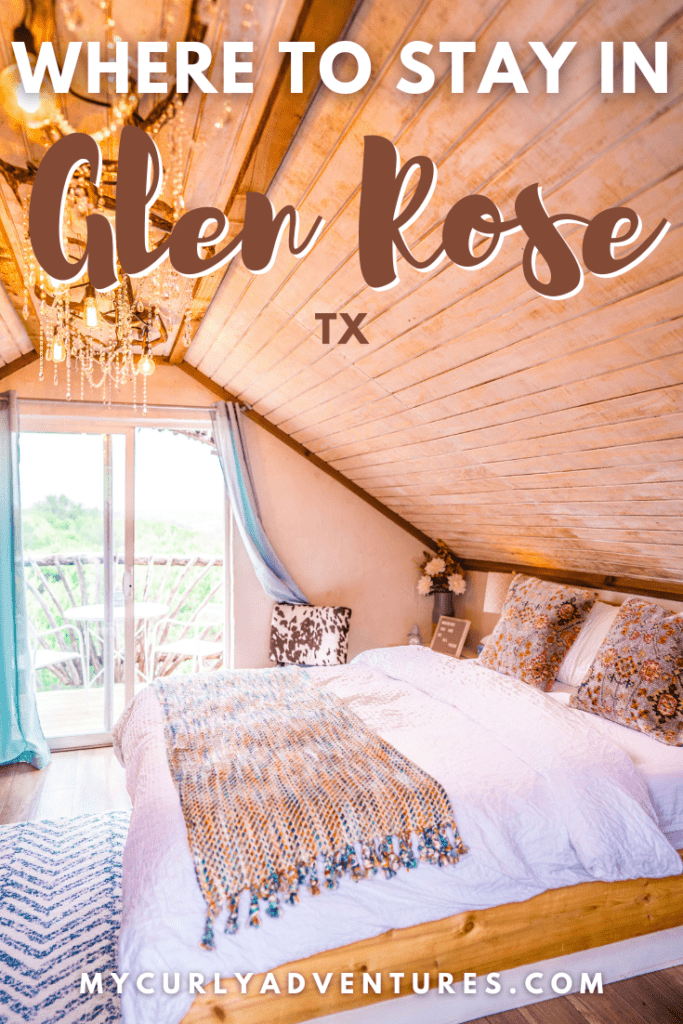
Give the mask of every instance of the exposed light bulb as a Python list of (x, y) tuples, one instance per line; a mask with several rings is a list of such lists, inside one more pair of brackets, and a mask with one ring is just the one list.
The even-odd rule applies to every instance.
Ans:
[(33, 93), (27, 93), (21, 84), (16, 91), (16, 100), (19, 107), (26, 112), (32, 114), (38, 110), (41, 102), (41, 97), (39, 92)]
[(98, 319), (97, 310), (93, 299), (86, 302), (85, 314), (86, 312), (85, 321), (86, 325), (91, 328), (96, 328), (98, 325)]
[[(13, 121), (22, 123), (29, 129), (38, 129), (50, 123), (58, 120), (60, 115), (53, 88), (49, 80), (44, 79), (39, 92), (27, 92), (23, 84), (18, 66), (14, 64), (4, 68), (0, 74), (0, 105)], [(35, 67), (36, 61), (34, 55), (29, 55), (31, 66)]]
[(58, 339), (55, 339), (52, 347), (52, 360), (57, 363), (65, 362), (66, 357), (66, 349), (62, 341)]
[(146, 347), (138, 363), (138, 372), (145, 376), (149, 376), (155, 371), (155, 364), (149, 347)]
[(94, 289), (92, 285), (88, 284), (85, 289), (84, 306), (84, 318), (86, 326), (90, 328), (96, 328), (99, 323), (99, 318)]

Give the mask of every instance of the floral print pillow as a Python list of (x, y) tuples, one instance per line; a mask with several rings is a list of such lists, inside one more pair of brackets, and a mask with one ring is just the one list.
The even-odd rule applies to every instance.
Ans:
[(624, 602), (589, 671), (578, 691), (569, 701), (572, 706), (651, 735), (655, 739), (674, 746), (683, 746), (683, 613), (674, 613), (646, 600), (632, 598)]
[(552, 688), (557, 672), (567, 652), (577, 637), (582, 625), (598, 598), (596, 591), (544, 581), (536, 578), (518, 574), (514, 578), (508, 590), (500, 619), (479, 658), (482, 665), (548, 691)]

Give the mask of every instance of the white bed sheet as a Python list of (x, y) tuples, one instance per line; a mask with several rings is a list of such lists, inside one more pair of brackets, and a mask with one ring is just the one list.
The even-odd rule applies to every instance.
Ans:
[[(462, 911), (524, 900), (542, 891), (600, 877), (633, 877), (680, 872), (680, 861), (659, 830), (641, 777), (620, 749), (584, 727), (582, 719), (532, 690), (469, 661), (458, 662), (424, 651), (426, 660), (410, 683), (365, 664), (316, 674), (373, 728), (443, 783), (469, 851), (456, 866), (440, 868), (421, 863), (418, 870), (387, 880), (380, 875), (357, 884), (343, 878), (338, 889), (313, 898), (303, 892), (300, 904), (254, 930), (246, 925), (247, 900), (242, 899), (240, 929), (235, 937), (223, 934), (221, 918), (217, 919), (215, 951), (199, 948), (206, 909), (195, 876), (179, 799), (167, 765), (161, 708), (152, 689), (140, 694), (115, 731), (115, 748), (125, 759), (128, 785), (134, 805), (124, 859), (124, 887), (119, 972), (153, 974), (154, 995), (140, 995), (132, 983), (123, 987), (122, 1024), (178, 1024), (193, 1002), (183, 983), (179, 995), (167, 996), (161, 991), (163, 973), (198, 971), (208, 978), (271, 970), (278, 965), (387, 931), (449, 916)], [(527, 711), (533, 706), (542, 728), (530, 726), (528, 747), (543, 742), (544, 729), (559, 729), (541, 771), (531, 766), (525, 753), (512, 750), (505, 737), (512, 720), (499, 715), (498, 737), (476, 720), (477, 707), (490, 691), (493, 708), (518, 697), (527, 710), (519, 716), (515, 727), (524, 731)], [(563, 770), (572, 743), (580, 751), (574, 785), (584, 787), (587, 804), (599, 789), (605, 821), (594, 807), (591, 821), (583, 801), (570, 798), (570, 773)], [(607, 773), (596, 789), (583, 767), (586, 760)], [(451, 686), (460, 687), (464, 713), (451, 705)], [(406, 656), (394, 648), (393, 663), (402, 666)]]
[(672, 746), (658, 741), (647, 735), (581, 710), (569, 707), (569, 698), (576, 689), (557, 685), (547, 696), (566, 707), (571, 712), (580, 717), (587, 731), (592, 730), (598, 735), (611, 741), (627, 753), (646, 781), (660, 827), (665, 834), (678, 841), (683, 830), (683, 747)]

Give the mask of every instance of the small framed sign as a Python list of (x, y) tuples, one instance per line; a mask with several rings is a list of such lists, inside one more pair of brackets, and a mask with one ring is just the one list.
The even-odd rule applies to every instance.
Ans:
[(456, 658), (460, 657), (471, 624), (470, 620), (462, 620), (446, 616), (440, 616), (430, 646), (432, 650)]

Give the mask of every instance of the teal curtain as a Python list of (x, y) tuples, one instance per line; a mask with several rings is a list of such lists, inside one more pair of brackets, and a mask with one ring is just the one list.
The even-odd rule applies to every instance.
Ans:
[(35, 681), (28, 647), (28, 624), (24, 577), (19, 486), (18, 418), (16, 392), (0, 395), (0, 764), (23, 761), (41, 769), (50, 762), (50, 753), (39, 723), (35, 697)]

